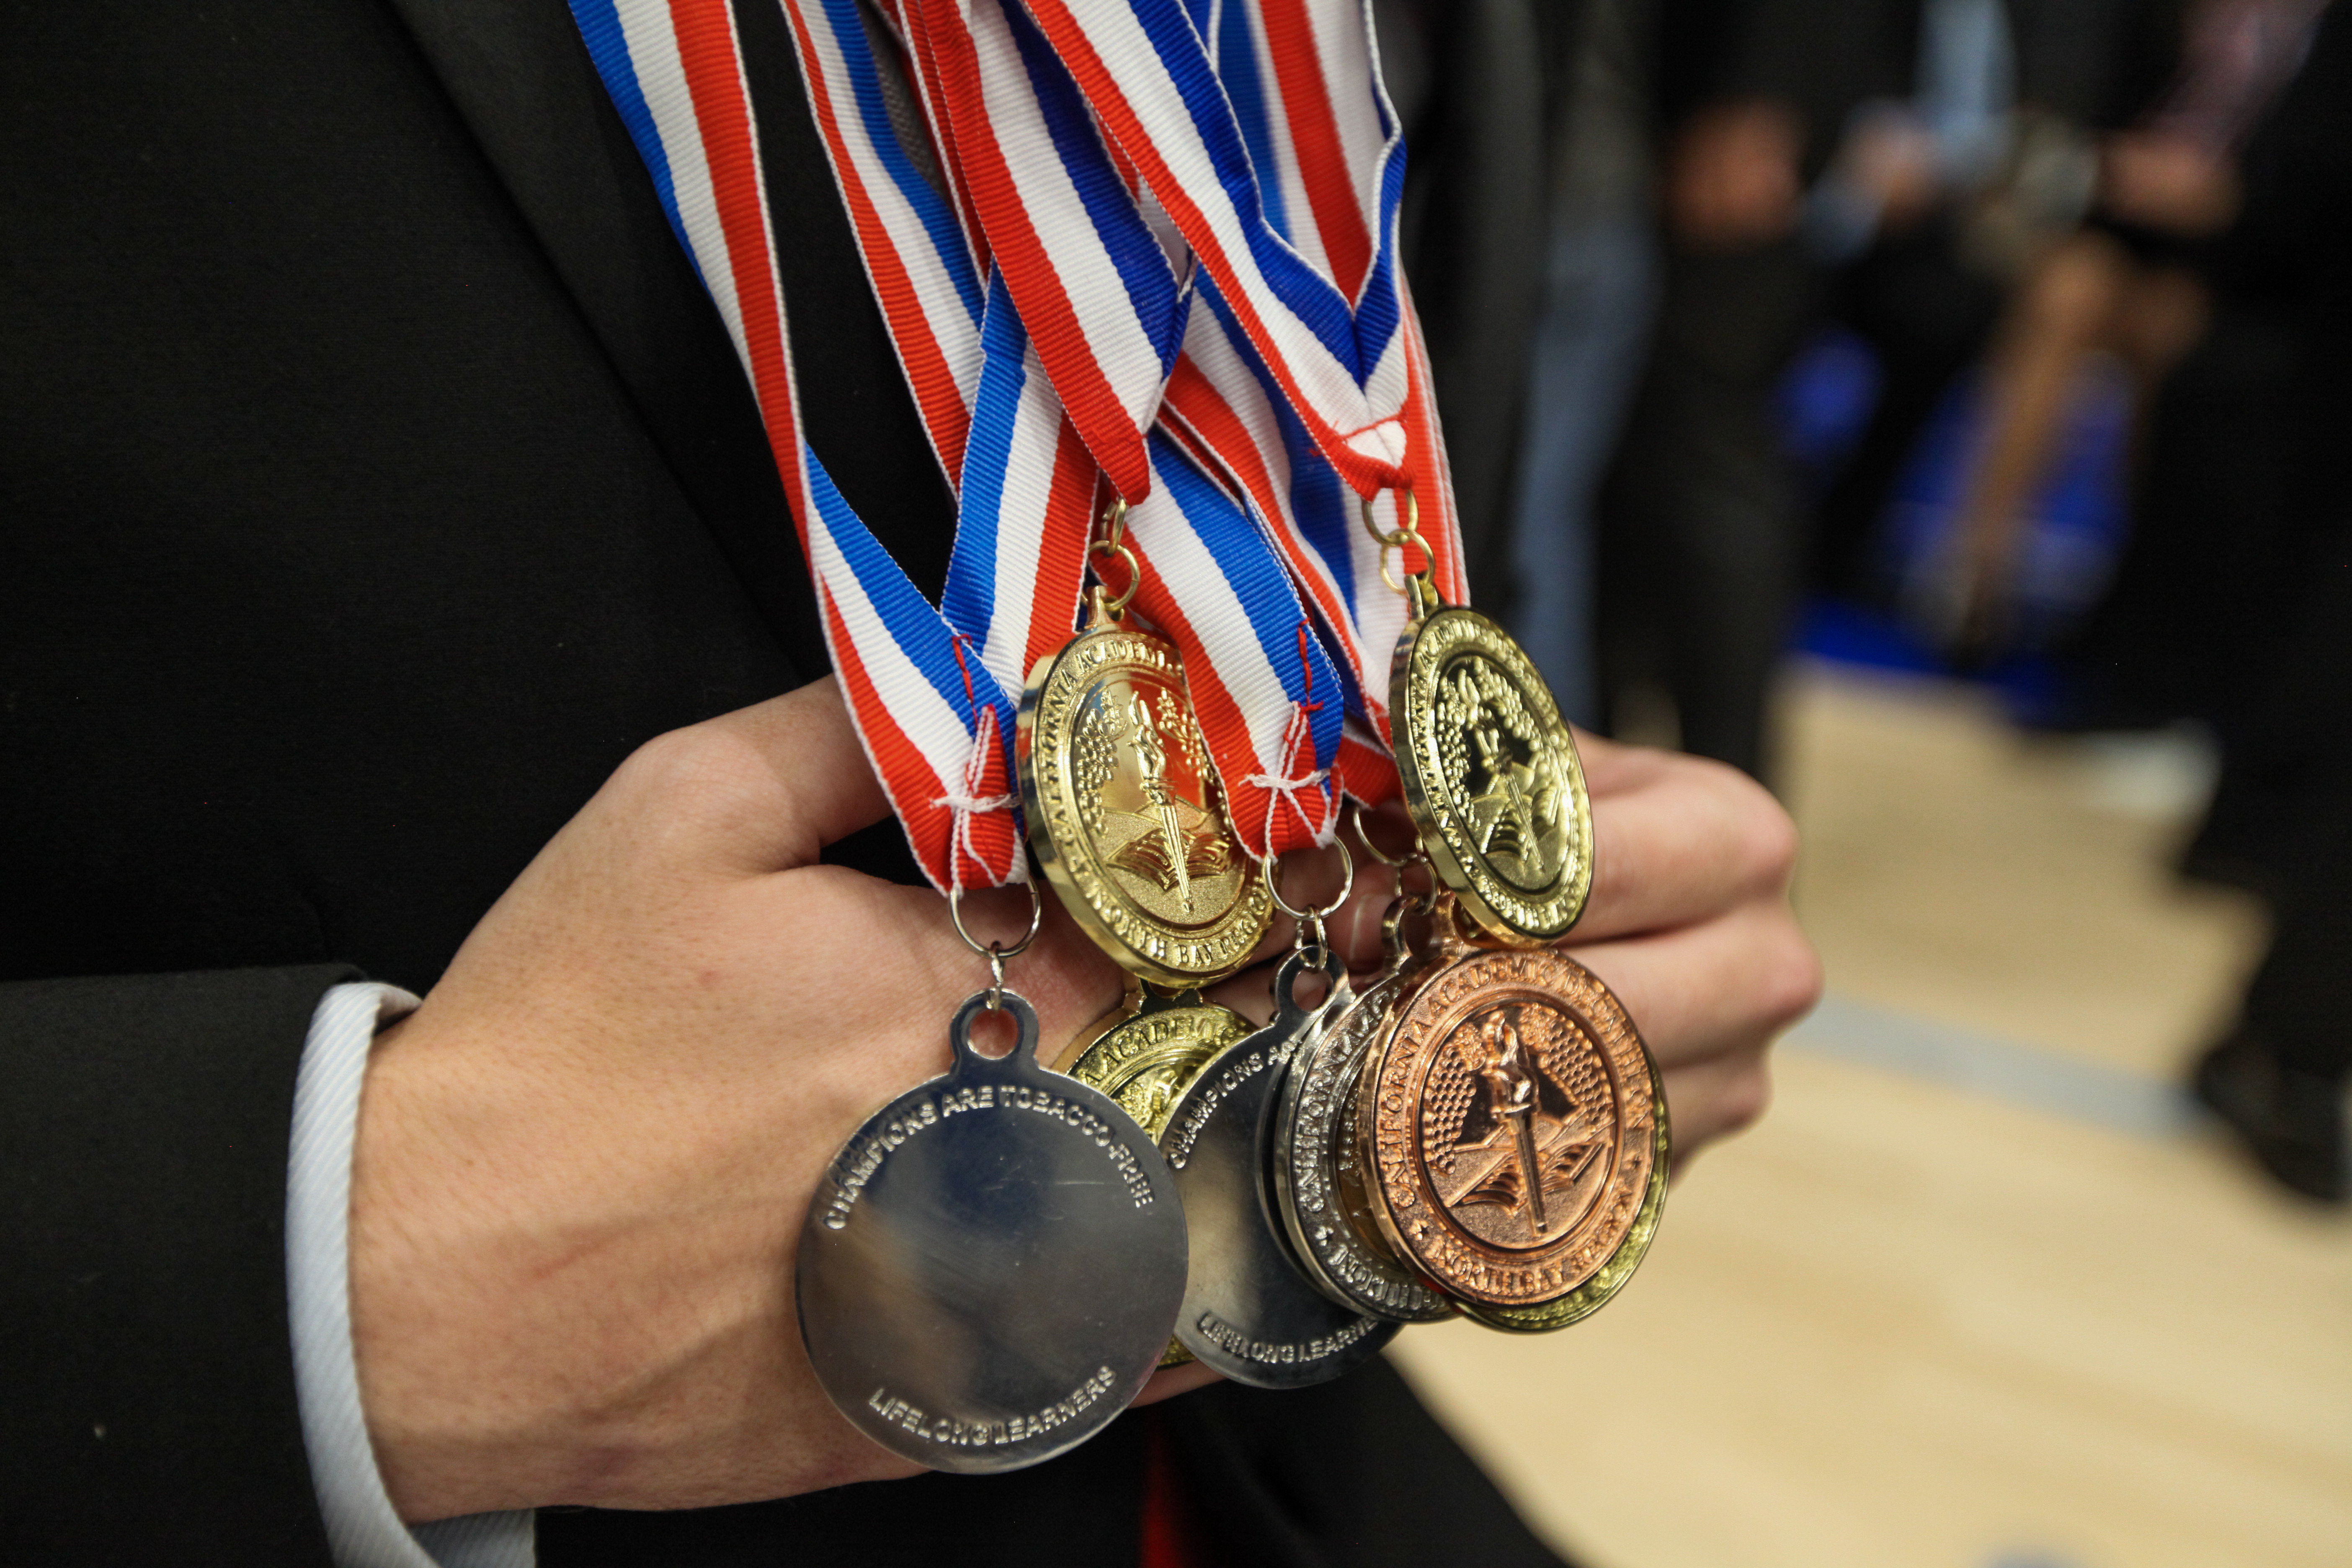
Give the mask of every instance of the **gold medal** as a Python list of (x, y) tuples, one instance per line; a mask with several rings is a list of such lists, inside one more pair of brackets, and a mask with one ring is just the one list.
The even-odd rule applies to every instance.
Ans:
[(1244, 964), (1270, 921), (1271, 900), (1226, 825), (1222, 790), (1184, 685), (1178, 653), (1165, 639), (1118, 622), (1120, 601), (1105, 605), (1098, 589), (1089, 628), (1032, 671), (1021, 707), (1016, 752), (1031, 843), (1048, 879), (1082, 929), (1131, 973), (1165, 986), (1189, 988), (1232, 973)]
[(1109, 1096), (1156, 1140), (1163, 1133), (1172, 1105), (1208, 1063), (1251, 1031), (1250, 1022), (1228, 1008), (1202, 1002), (1196, 992), (1168, 997), (1147, 994), (1139, 984), (1131, 986), (1127, 1004), (1096, 1029), (1079, 1038), (1055, 1067)]
[(1443, 607), (1418, 621), (1400, 642), (1392, 668), (1390, 700), (1395, 754), (1408, 807), (1437, 871), (1481, 928), (1499, 941), (1517, 945), (1543, 945), (1566, 934), (1582, 910), (1591, 880), (1591, 834), (1588, 792), (1572, 737), (1542, 679), (1514, 638), (1490, 619), (1465, 607)]
[[(1362, 504), (1363, 525), (1382, 545), (1381, 577), (1406, 597), (1412, 616), (1393, 654), (1389, 697), (1391, 745), (1408, 809), (1439, 878), (1489, 937), (1510, 945), (1538, 946), (1561, 938), (1580, 916), (1591, 888), (1592, 844), (1589, 795), (1572, 735), (1543, 679), (1518, 644), (1496, 623), (1471, 609), (1443, 605), (1434, 595), (1433, 561), (1417, 530), (1418, 505), (1406, 490), (1404, 526), (1384, 534), (1374, 524), (1370, 499)], [(1389, 573), (1388, 552), (1420, 549), (1427, 565), (1400, 581)]]

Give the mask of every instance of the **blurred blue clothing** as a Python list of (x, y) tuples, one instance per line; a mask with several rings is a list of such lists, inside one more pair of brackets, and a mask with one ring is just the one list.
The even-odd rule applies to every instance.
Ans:
[(1601, 716), (1595, 663), (1593, 495), (1614, 446), (1645, 353), (1657, 300), (1657, 255), (1653, 219), (1638, 207), (1610, 214), (1562, 211), (1553, 226), (1523, 432), (1514, 533), (1512, 629), (1546, 679), (1564, 714), (1575, 723), (1593, 727)]

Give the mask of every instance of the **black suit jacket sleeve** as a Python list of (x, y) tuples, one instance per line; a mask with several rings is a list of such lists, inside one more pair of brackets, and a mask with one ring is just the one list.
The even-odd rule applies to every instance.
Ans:
[(655, 733), (790, 689), (823, 664), (789, 517), (733, 353), (659, 213), (561, 4), (417, 7), (453, 72), (446, 80), (404, 16), (368, 1), (248, 0), (199, 10), (127, 4), (15, 9), (0, 56), (0, 1563), (317, 1564), (326, 1560), (300, 1445), (284, 1306), (287, 1124), (301, 1040), (320, 993), (347, 973), (428, 988), (481, 912), (632, 748)]
[(310, 967), (0, 984), (0, 1226), (7, 1237), (0, 1279), (0, 1327), (7, 1393), (0, 1405), (0, 1556), (23, 1563), (325, 1563), (329, 1559), (310, 1484), (288, 1347), (283, 1223), (294, 1071), (315, 1004), (349, 969)]

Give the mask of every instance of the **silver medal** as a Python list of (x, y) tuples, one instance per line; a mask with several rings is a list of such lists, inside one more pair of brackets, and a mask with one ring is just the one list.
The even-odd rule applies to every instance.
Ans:
[(877, 1111), (835, 1157), (814, 1197), (800, 1244), (796, 1282), (803, 1339), (825, 1392), (859, 1428), (894, 1452), (937, 1469), (985, 1474), (1024, 1468), (1076, 1447), (1113, 1420), (1140, 1390), (1162, 1353), (1184, 1294), (1187, 1226), (1173, 1176), (1150, 1138), (1106, 1095), (1036, 1063), (1037, 1016), (1024, 998), (999, 993), (1020, 1034), (1013, 1050), (994, 1059), (973, 1049), (970, 1032), (991, 993), (965, 1001), (952, 1022), (953, 1066)]
[(1433, 1321), (1454, 1315), (1454, 1305), (1381, 1244), (1364, 1201), (1353, 1115), (1363, 1065), (1389, 1023), (1397, 999), (1420, 978), (1420, 969), (1406, 965), (1400, 952), (1391, 970), (1295, 1055), (1270, 1121), (1270, 1160), (1277, 1210), (1294, 1251), (1308, 1276), (1332, 1299), (1371, 1317), (1396, 1323)]
[(1304, 953), (1294, 952), (1280, 964), (1275, 985), (1277, 1011), (1273, 1022), (1229, 1048), (1199, 1074), (1174, 1106), (1161, 1142), (1183, 1198), (1190, 1235), (1190, 1269), (1177, 1335), (1203, 1363), (1238, 1382), (1268, 1388), (1296, 1388), (1335, 1378), (1371, 1357), (1396, 1333), (1395, 1325), (1348, 1310), (1310, 1283), (1293, 1260), (1267, 1189), (1265, 1134), (1267, 1116), (1294, 1051), (1329, 1011), (1347, 1005), (1345, 967), (1325, 948), (1321, 963), (1331, 991), (1312, 1011), (1297, 1004), (1294, 986), (1312, 965)]

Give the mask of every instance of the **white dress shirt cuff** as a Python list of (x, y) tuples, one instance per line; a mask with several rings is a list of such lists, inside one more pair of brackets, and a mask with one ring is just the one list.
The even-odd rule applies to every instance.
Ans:
[(463, 1517), (409, 1528), (393, 1510), (373, 1452), (361, 1404), (349, 1310), (349, 1215), (352, 1168), (361, 1094), (375, 1030), (418, 1006), (418, 998), (393, 985), (347, 983), (330, 989), (315, 1010), (299, 1068), (289, 1152), (287, 1222), (287, 1260), (292, 1345), (303, 1437), (325, 1529), (337, 1568), (535, 1568), (534, 1515), (529, 1510)]

